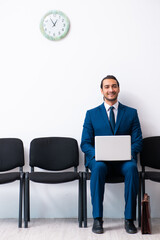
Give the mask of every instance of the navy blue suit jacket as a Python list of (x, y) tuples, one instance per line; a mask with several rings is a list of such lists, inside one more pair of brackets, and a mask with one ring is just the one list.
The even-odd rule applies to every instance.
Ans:
[(109, 122), (107, 113), (105, 108), (104, 103), (99, 106), (93, 109), (87, 111), (83, 127), (81, 146), (82, 151), (85, 153), (86, 157), (86, 166), (88, 166), (88, 163), (94, 159), (95, 157), (94, 136), (116, 135), (130, 135), (131, 137), (131, 148), (132, 158), (137, 161), (137, 153), (141, 151), (142, 145), (142, 134), (138, 117), (137, 110), (121, 104), (119, 102), (117, 119), (114, 133), (113, 133)]

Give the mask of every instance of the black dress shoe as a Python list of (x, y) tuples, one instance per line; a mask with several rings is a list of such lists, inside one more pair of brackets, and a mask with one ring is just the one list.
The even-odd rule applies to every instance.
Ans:
[(103, 220), (98, 218), (95, 218), (93, 224), (92, 231), (97, 234), (100, 234), (104, 232), (103, 227)]
[(137, 229), (134, 224), (132, 219), (127, 220), (129, 219), (125, 219), (125, 228), (126, 232), (132, 234), (137, 233)]

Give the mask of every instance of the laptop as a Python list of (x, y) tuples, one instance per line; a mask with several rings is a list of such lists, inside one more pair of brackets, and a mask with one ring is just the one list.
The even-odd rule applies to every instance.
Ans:
[(114, 136), (95, 136), (95, 160), (98, 161), (124, 161), (131, 160), (131, 136), (129, 135), (118, 135)]

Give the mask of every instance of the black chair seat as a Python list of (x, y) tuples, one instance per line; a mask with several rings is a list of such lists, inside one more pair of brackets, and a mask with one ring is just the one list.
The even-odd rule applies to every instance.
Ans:
[(106, 180), (106, 183), (121, 183), (125, 181), (125, 180), (124, 176), (116, 176), (112, 177), (108, 177)]
[(10, 173), (6, 173), (0, 174), (0, 184), (3, 184), (13, 182), (17, 180), (20, 180), (20, 172), (12, 172)]
[(50, 184), (55, 183), (53, 184), (60, 183), (68, 182), (72, 181), (80, 179), (79, 178), (79, 173), (75, 172), (66, 172), (60, 173), (38, 172), (34, 172), (32, 173), (33, 172), (29, 173), (29, 179), (34, 182)]
[(156, 182), (160, 182), (160, 172), (156, 172), (148, 171), (149, 172), (145, 172), (145, 179), (151, 180)]
[[(118, 176), (108, 176), (106, 179), (106, 183), (120, 183), (124, 182), (124, 176), (120, 175)], [(86, 175), (86, 180), (90, 180), (91, 176), (91, 172), (87, 172)]]

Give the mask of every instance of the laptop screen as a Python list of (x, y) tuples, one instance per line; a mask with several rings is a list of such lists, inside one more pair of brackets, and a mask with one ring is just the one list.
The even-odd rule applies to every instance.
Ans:
[(95, 160), (98, 161), (124, 161), (131, 160), (131, 136), (129, 135), (117, 135), (115, 136), (96, 136), (95, 139)]

